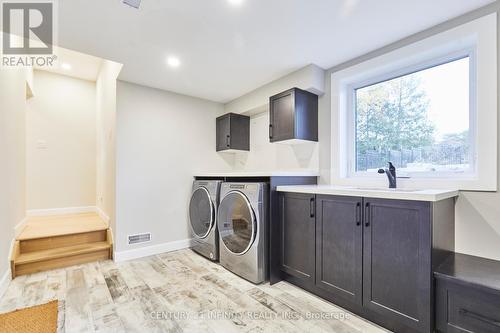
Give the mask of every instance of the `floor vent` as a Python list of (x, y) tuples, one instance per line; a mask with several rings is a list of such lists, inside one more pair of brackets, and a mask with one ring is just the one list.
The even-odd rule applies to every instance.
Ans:
[(128, 238), (128, 244), (130, 245), (134, 244), (147, 242), (151, 241), (151, 233), (143, 233), (145, 234), (129, 235)]

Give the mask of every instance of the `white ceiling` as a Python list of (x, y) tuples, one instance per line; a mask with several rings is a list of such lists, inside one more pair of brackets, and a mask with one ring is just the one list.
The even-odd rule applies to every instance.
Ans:
[(53, 66), (36, 66), (35, 69), (42, 70), (90, 81), (96, 81), (98, 76), (103, 59), (93, 56), (59, 47), (54, 47), (54, 53), (57, 57), (57, 58)]
[[(495, 0), (376, 0), (243, 0), (242, 6), (234, 6), (227, 0), (143, 0), (139, 10), (126, 6), (119, 0), (67, 0), (59, 2), (59, 45), (122, 63), (124, 66), (119, 78), (131, 82), (220, 102), (227, 102), (262, 85), (307, 65), (313, 63), (326, 69), (466, 12), (490, 3)], [(182, 65), (174, 70), (166, 66), (166, 57), (172, 55), (179, 57)]]

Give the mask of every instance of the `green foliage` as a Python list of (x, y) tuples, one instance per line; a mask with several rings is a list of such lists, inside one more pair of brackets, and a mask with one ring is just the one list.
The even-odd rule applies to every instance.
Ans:
[(357, 133), (356, 142), (358, 154), (364, 154), (368, 151), (387, 152), (391, 150), (411, 149), (433, 145), (435, 128), (427, 116), (427, 111), (429, 104), (429, 100), (421, 86), (420, 79), (414, 75), (395, 79), (357, 90), (356, 95), (357, 100), (356, 119)]

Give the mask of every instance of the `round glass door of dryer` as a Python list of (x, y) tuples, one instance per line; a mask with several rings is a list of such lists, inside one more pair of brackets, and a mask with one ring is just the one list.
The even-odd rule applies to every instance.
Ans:
[(218, 209), (218, 226), (220, 238), (226, 249), (232, 253), (238, 255), (245, 254), (250, 248), (255, 240), (256, 230), (256, 219), (250, 203), (244, 194), (238, 191), (228, 192), (221, 202)]
[(214, 206), (209, 193), (207, 189), (203, 187), (198, 187), (192, 194), (189, 207), (189, 213), (191, 228), (196, 238), (206, 238), (212, 229), (214, 222), (215, 213)]

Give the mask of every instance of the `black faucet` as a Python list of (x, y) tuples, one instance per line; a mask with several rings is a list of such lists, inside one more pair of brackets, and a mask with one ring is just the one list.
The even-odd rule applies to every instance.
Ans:
[(396, 175), (396, 169), (392, 162), (388, 162), (389, 166), (389, 168), (383, 169), (379, 169), (378, 172), (379, 174), (383, 174), (384, 172), (387, 176), (389, 181), (389, 188), (394, 188), (394, 190), (397, 186)]

